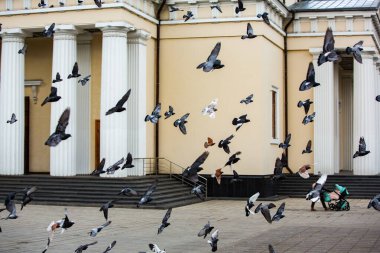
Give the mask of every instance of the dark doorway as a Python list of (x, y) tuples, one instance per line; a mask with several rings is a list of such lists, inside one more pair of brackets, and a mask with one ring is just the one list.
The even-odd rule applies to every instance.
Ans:
[(96, 168), (100, 161), (100, 121), (101, 120), (97, 119), (95, 121), (95, 166)]
[(30, 97), (25, 97), (24, 100), (24, 117), (25, 123), (24, 142), (24, 174), (28, 174), (29, 172), (29, 138), (30, 118)]

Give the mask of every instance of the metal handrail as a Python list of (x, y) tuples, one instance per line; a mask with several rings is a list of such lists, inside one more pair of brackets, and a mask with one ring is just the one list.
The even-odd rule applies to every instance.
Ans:
[(198, 177), (198, 182), (195, 183), (187, 178), (182, 176), (183, 172), (184, 172), (185, 168), (180, 165), (162, 157), (152, 158), (132, 158), (135, 160), (143, 160), (143, 175), (150, 174), (156, 175), (163, 174), (169, 174), (170, 179), (172, 177), (182, 182), (182, 184), (186, 184), (192, 187), (199, 185), (203, 185), (205, 189), (205, 198), (207, 198), (207, 179), (199, 174)]

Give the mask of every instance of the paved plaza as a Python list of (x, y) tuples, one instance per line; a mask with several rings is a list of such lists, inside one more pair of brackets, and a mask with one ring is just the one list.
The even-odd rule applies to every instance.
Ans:
[[(219, 232), (218, 252), (268, 252), (268, 243), (272, 244), (277, 253), (290, 252), (294, 253), (301, 252), (380, 252), (380, 212), (367, 208), (368, 200), (350, 200), (351, 211), (324, 211), (319, 202), (316, 206), (317, 212), (310, 212), (310, 202), (303, 199), (287, 199), (274, 202), (277, 206), (286, 201), (285, 218), (276, 223), (268, 224), (260, 213), (246, 218), (244, 211), (245, 200), (213, 200), (201, 203), (173, 209), (170, 221), (171, 225), (164, 230), (162, 234), (157, 235), (157, 230), (166, 211), (162, 210), (113, 208), (109, 210), (109, 218), (112, 222), (110, 226), (104, 229), (93, 239), (87, 234), (91, 229), (104, 223), (103, 213), (99, 212), (99, 208), (91, 207), (74, 207), (68, 206), (69, 218), (76, 223), (63, 234), (56, 232), (48, 252), (54, 253), (73, 252), (79, 245), (92, 242), (99, 241), (96, 245), (90, 247), (86, 252), (104, 252), (108, 244), (116, 240), (116, 245), (111, 252), (115, 253), (140, 252), (149, 252), (148, 243), (157, 243), (161, 249), (166, 249), (167, 253), (176, 252), (211, 252), (211, 247), (207, 244), (207, 240), (196, 236), (199, 231), (208, 220)], [(15, 220), (0, 220), (0, 225), (3, 231), (0, 235), (0, 252), (15, 253), (22, 253), (41, 252), (45, 247), (48, 236), (46, 229), (50, 222), (63, 217), (64, 206), (56, 206), (28, 205), (24, 210), (18, 212), (19, 218)], [(5, 210), (0, 217), (7, 215)]]

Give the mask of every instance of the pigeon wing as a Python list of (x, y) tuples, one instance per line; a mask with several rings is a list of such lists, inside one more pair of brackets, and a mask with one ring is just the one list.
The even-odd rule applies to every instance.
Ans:
[(305, 114), (307, 114), (310, 108), (310, 103), (306, 103), (302, 106), (304, 106)]
[(306, 150), (311, 150), (311, 140), (309, 140), (306, 147)]
[(167, 223), (168, 219), (169, 220), (172, 210), (172, 208), (169, 208), (166, 213), (162, 221), (163, 224)]
[(58, 124), (56, 128), (55, 134), (56, 133), (65, 133), (65, 130), (69, 122), (70, 112), (70, 107), (66, 108), (59, 119)]
[(308, 68), (306, 79), (307, 81), (311, 82), (315, 82), (315, 71), (314, 66), (312, 62), (310, 62)]
[(179, 124), (179, 128), (182, 133), (186, 135), (187, 133), (186, 127), (184, 122), (182, 122)]
[(128, 153), (126, 160), (126, 164), (131, 164), (133, 160), (131, 153)]
[(243, 9), (243, 2), (240, 0), (238, 0), (238, 7), (240, 10)]
[(260, 193), (258, 192), (256, 193), (250, 197), (248, 201), (249, 201), (249, 203), (253, 204), (258, 198), (260, 195)]
[(199, 168), (199, 166), (203, 164), (208, 157), (210, 152), (206, 151), (202, 153), (193, 163), (190, 167), (190, 170), (193, 170)]
[(119, 108), (123, 106), (123, 105), (128, 99), (130, 95), (131, 91), (131, 89), (129, 89), (123, 97), (117, 102), (116, 107), (120, 107)]
[(327, 174), (323, 174), (318, 180), (316, 183), (321, 185), (322, 187), (324, 185), (327, 179)]
[(267, 221), (268, 223), (272, 223), (272, 217), (271, 219), (270, 209), (269, 211), (268, 207), (263, 207), (262, 209), (261, 207), (261, 212), (264, 217)]
[(329, 52), (333, 50), (334, 50), (334, 43), (335, 43), (332, 31), (330, 27), (328, 29), (327, 27), (326, 33), (324, 39), (323, 49), (323, 53)]
[(286, 137), (286, 138), (284, 142), (284, 144), (287, 144), (287, 146), (290, 142), (291, 138), (291, 134), (288, 134)]
[(216, 60), (221, 48), (221, 42), (218, 42), (215, 46), (213, 50), (212, 50), (210, 55), (207, 60), (209, 63), (209, 61), (214, 62)]
[(152, 115), (159, 115), (159, 114), (161, 110), (161, 103), (158, 103), (155, 108), (153, 112), (152, 111)]
[(250, 23), (248, 23), (247, 26), (247, 35), (253, 35), (253, 29)]

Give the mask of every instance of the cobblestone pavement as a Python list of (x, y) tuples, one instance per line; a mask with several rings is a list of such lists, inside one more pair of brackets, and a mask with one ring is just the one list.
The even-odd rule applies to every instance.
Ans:
[[(149, 252), (148, 243), (157, 243), (161, 249), (166, 249), (167, 253), (178, 252), (211, 252), (211, 247), (207, 244), (207, 240), (196, 236), (199, 231), (208, 220), (219, 232), (218, 252), (268, 252), (268, 244), (272, 243), (277, 253), (290, 252), (294, 253), (301, 252), (380, 252), (380, 212), (373, 209), (367, 209), (368, 200), (350, 200), (351, 211), (324, 211), (320, 204), (316, 204), (317, 212), (310, 212), (310, 202), (303, 199), (287, 199), (274, 202), (278, 207), (282, 201), (286, 201), (285, 218), (276, 223), (268, 224), (260, 213), (249, 217), (245, 217), (244, 210), (245, 201), (239, 200), (214, 200), (188, 206), (173, 209), (170, 221), (171, 225), (164, 230), (162, 234), (157, 235), (157, 231), (166, 210), (134, 209), (115, 208), (109, 209), (109, 218), (112, 222), (110, 226), (104, 229), (94, 238), (90, 237), (87, 233), (93, 228), (106, 222), (99, 208), (89, 207), (68, 207), (69, 218), (75, 222), (74, 226), (62, 234), (57, 231), (48, 252), (54, 253), (73, 252), (81, 244), (99, 241), (96, 245), (90, 247), (85, 253), (98, 252), (104, 252), (108, 244), (116, 240), (116, 245), (110, 253)], [(51, 221), (63, 218), (64, 206), (54, 206), (29, 205), (24, 210), (18, 212), (19, 218), (15, 220), (0, 220), (0, 226), (3, 231), (0, 235), (0, 252), (15, 253), (23, 253), (42, 252), (46, 244), (48, 235), (46, 228)], [(1, 217), (5, 217), (6, 211), (0, 213)]]

